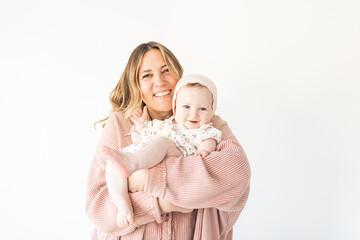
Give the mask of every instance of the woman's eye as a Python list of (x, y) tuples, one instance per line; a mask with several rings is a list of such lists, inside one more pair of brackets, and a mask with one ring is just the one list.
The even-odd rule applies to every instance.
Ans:
[(191, 107), (189, 105), (185, 105), (183, 106), (185, 109), (189, 109)]
[(143, 74), (142, 79), (150, 77), (150, 74), (145, 74), (147, 75), (144, 75)]
[(208, 109), (204, 107), (201, 107), (200, 110), (202, 111), (206, 111)]
[(167, 68), (162, 71), (164, 72), (169, 72), (169, 69)]

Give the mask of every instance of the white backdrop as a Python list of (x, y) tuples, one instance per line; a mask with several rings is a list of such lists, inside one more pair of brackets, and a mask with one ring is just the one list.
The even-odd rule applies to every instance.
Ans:
[(251, 193), (248, 203), (234, 228), (234, 239), (259, 240), (286, 239), (360, 239), (360, 192), (359, 188), (360, 106), (360, 2), (356, 0), (331, 1), (319, 0), (291, 1), (286, 0), (270, 1), (263, 0), (247, 1), (175, 1), (39, 1), (12, 0), (0, 2), (0, 125), (1, 166), (0, 171), (0, 239), (90, 239), (92, 225), (85, 215), (85, 189), (88, 171), (99, 133), (92, 128), (94, 122), (107, 116), (110, 106), (108, 95), (117, 82), (131, 52), (138, 44), (152, 40), (162, 43), (176, 55), (185, 69), (185, 74), (196, 73), (207, 75), (215, 81), (219, 89), (218, 114), (227, 121), (247, 153), (252, 169)]

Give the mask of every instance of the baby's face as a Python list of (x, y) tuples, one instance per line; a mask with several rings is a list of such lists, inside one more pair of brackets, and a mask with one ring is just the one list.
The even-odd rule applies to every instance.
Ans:
[(212, 102), (213, 100), (211, 92), (205, 87), (191, 87), (183, 86), (179, 91), (177, 95), (176, 101), (175, 118), (176, 122), (181, 124), (190, 129), (198, 128), (205, 124), (209, 123), (213, 115)]

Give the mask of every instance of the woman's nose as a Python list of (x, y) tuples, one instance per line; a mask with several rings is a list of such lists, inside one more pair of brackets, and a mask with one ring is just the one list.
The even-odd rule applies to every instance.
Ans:
[(161, 74), (154, 74), (154, 77), (155, 85), (163, 85), (165, 82), (164, 76)]

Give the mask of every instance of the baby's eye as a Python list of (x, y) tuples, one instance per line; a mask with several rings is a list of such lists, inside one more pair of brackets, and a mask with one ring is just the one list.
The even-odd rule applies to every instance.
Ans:
[(188, 109), (191, 107), (188, 105), (184, 105), (183, 108)]
[(206, 111), (208, 109), (204, 107), (201, 107), (200, 110), (202, 111)]

